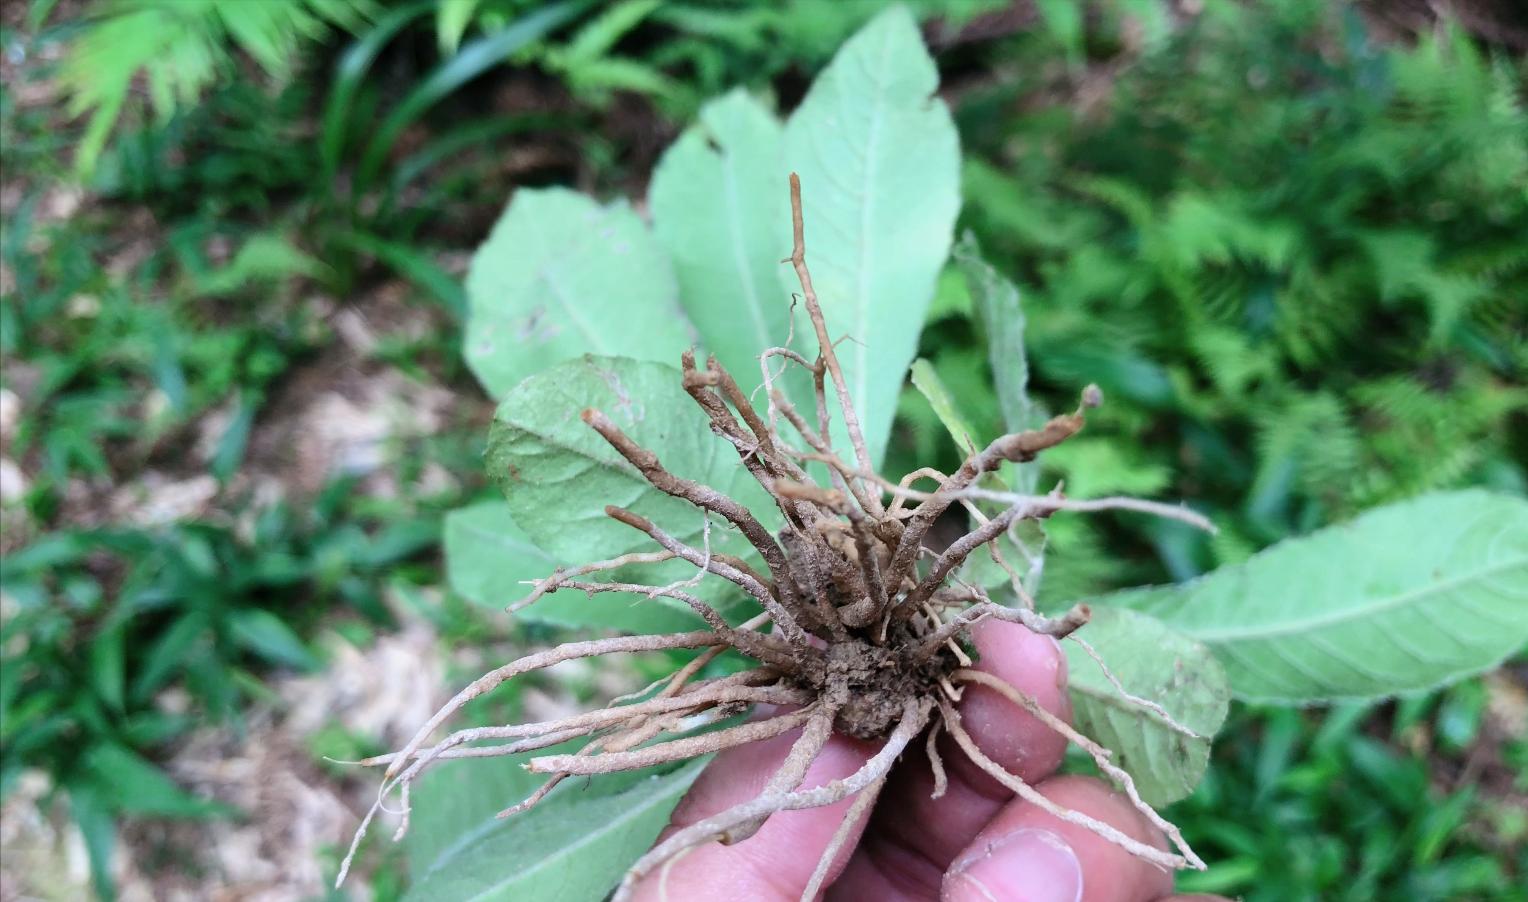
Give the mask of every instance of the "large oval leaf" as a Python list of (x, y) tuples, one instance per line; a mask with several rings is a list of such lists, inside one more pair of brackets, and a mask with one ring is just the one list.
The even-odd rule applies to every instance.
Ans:
[[(850, 392), (857, 406), (872, 458), (878, 462), (883, 454), (898, 399), (940, 271), (948, 255), (959, 202), (959, 141), (947, 107), (934, 96), (939, 77), (910, 12), (899, 6), (879, 15), (845, 43), (787, 123), (785, 138), (786, 165), (801, 176), (808, 260), (832, 338), (850, 337), (838, 346)], [(788, 266), (779, 272), (787, 291), (799, 290)], [(835, 443), (848, 449), (842, 433)]]
[(1100, 601), (1145, 612), (1210, 646), (1225, 665), (1236, 696), (1250, 700), (1302, 703), (1374, 698), (1429, 689), (1490, 668), (1528, 643), (1528, 500), (1479, 490), (1432, 494), (1367, 512), (1353, 521), (1273, 546), (1239, 565), (1227, 567), (1187, 584), (1122, 592)]
[[(448, 582), (453, 590), (471, 602), (500, 611), (532, 590), (525, 581), (548, 577), (560, 562), (537, 546), (514, 521), (504, 501), (484, 501), (452, 512), (445, 517), (444, 542)], [(592, 595), (570, 591), (549, 595), (516, 614), (519, 619), (539, 621), (574, 628), (600, 628), (636, 633), (657, 633), (700, 628), (701, 620), (684, 603), (664, 598), (649, 599), (614, 593)], [(686, 563), (665, 568), (653, 567), (616, 571), (610, 578), (665, 583), (683, 578), (694, 570)], [(705, 595), (709, 585), (695, 593)]]
[[(538, 546), (560, 561), (580, 563), (656, 547), (648, 536), (605, 516), (604, 507), (611, 503), (633, 510), (698, 548), (703, 545), (705, 524), (699, 509), (654, 488), (579, 417), (584, 408), (598, 408), (638, 444), (655, 451), (668, 471), (718, 489), (748, 506), (768, 527), (779, 518), (730, 445), (709, 431), (707, 418), (681, 387), (681, 375), (675, 368), (651, 361), (589, 356), (552, 367), (518, 385), (501, 403), (490, 432), (487, 462), (489, 474), (504, 492), (513, 518)], [(747, 558), (752, 549), (738, 532), (719, 523), (710, 529), (711, 550)]]
[(489, 236), (474, 255), (467, 281), (470, 312), (466, 328), (465, 359), (491, 395), (501, 397), (526, 377), (550, 365), (588, 353), (618, 354), (672, 362), (690, 343), (689, 328), (678, 305), (678, 291), (664, 251), (624, 201), (601, 207), (592, 199), (564, 189), (518, 190)]
[[(541, 778), (524, 781), (518, 758), (484, 762), (460, 762), (439, 772), (448, 782), (421, 785), (413, 804), (420, 821), (410, 835), (422, 838), (409, 849), (414, 882), (405, 900), (535, 900), (539, 902), (594, 902), (605, 898), (627, 869), (653, 842), (673, 809), (707, 762), (700, 759), (668, 774), (643, 777), (620, 792), (592, 794), (573, 783), (529, 811), (499, 821), (492, 814), (526, 795)], [(445, 819), (423, 820), (430, 811), (443, 812)], [(492, 791), (500, 787), (516, 791), (501, 793)], [(487, 769), (505, 775), (496, 779)]]
[(1194, 738), (1167, 725), (1158, 714), (1126, 699), (1107, 677), (1100, 665), (1078, 645), (1063, 642), (1068, 659), (1069, 687), (1077, 729), (1115, 752), (1115, 762), (1132, 776), (1143, 799), (1154, 807), (1169, 804), (1190, 794), (1205, 772), (1212, 739), (1228, 712), (1230, 692), (1224, 671), (1207, 647), (1176, 632), (1151, 617), (1124, 609), (1095, 608), (1092, 620), (1076, 635), (1090, 644), (1128, 693), (1159, 704), (1176, 722), (1204, 738)]
[(791, 236), (782, 128), (774, 115), (744, 91), (736, 90), (703, 106), (698, 122), (667, 150), (654, 173), (648, 196), (656, 232), (670, 254), (679, 280), (681, 301), (707, 347), (748, 391), (762, 380), (757, 358), (764, 349), (784, 343), (790, 331), (790, 296), (780, 285), (781, 258), (790, 252)]

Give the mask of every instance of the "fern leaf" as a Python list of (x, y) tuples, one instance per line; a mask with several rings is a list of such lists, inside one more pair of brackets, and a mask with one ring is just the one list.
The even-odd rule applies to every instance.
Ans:
[(245, 53), (276, 81), (288, 78), (301, 43), (322, 38), (332, 26), (353, 30), (368, 18), (374, 7), (369, 0), (116, 0), (99, 4), (63, 65), (62, 78), (71, 96), (70, 113), (90, 117), (75, 157), (75, 173), (82, 178), (93, 171), (112, 131), (141, 79), (155, 113), (166, 120), (180, 107), (196, 99), (230, 68), (234, 49)]

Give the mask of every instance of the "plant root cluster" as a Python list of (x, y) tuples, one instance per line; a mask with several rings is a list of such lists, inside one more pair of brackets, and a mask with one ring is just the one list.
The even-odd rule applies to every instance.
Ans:
[[(793, 264), (819, 352), (812, 360), (786, 346), (767, 349), (760, 357), (767, 400), (761, 411), (714, 358), (700, 366), (689, 351), (682, 358), (683, 387), (776, 505), (785, 526), (774, 534), (745, 506), (712, 488), (674, 474), (597, 409), (581, 417), (655, 488), (697, 506), (706, 516), (740, 532), (757, 552), (758, 565), (687, 544), (633, 511), (609, 505), (607, 515), (648, 536), (659, 549), (557, 570), (509, 609), (518, 610), (555, 591), (622, 592), (674, 599), (693, 608), (707, 628), (689, 632), (571, 642), (521, 658), (482, 676), (449, 700), (400, 751), (361, 762), (386, 768), (378, 800), (358, 831), (351, 855), (386, 797), (398, 789), (406, 831), (410, 786), (423, 770), (440, 760), (529, 753), (577, 738), (589, 740), (576, 753), (533, 756), (526, 767), (548, 778), (538, 790), (500, 816), (526, 811), (569, 776), (603, 774), (674, 762), (800, 730), (784, 762), (757, 797), (671, 834), (631, 867), (614, 898), (628, 899), (637, 881), (697, 845), (745, 841), (774, 813), (831, 804), (855, 795), (857, 813), (869, 807), (904, 749), (923, 735), (939, 795), (946, 782), (935, 739), (945, 731), (971, 760), (1021, 797), (1164, 868), (1204, 867), (1176, 830), (1140, 799), (1129, 774), (1112, 763), (1110, 753), (1007, 683), (974, 668), (962, 645), (972, 624), (998, 618), (1062, 640), (1087, 623), (1090, 610), (1081, 603), (1058, 617), (1040, 614), (997, 542), (1016, 522), (1067, 510), (1134, 509), (1208, 525), (1187, 509), (1126, 498), (1073, 501), (1062, 494), (1018, 495), (982, 487), (982, 478), (1007, 462), (1026, 462), (1081, 430), (1086, 409), (1101, 402), (1096, 387), (1084, 391), (1078, 411), (1053, 418), (1039, 429), (1002, 436), (972, 455), (951, 475), (924, 468), (896, 484), (876, 475), (806, 264), (799, 182), (792, 174)], [(956, 702), (968, 684), (988, 686), (1083, 748), (1173, 842), (1171, 852), (1143, 844), (1080, 812), (1060, 808), (981, 751), (962, 725)], [(459, 730), (431, 743), (435, 731), (471, 700), (519, 675), (577, 658), (670, 649), (705, 650), (673, 675), (599, 710), (547, 722)], [(815, 787), (801, 788), (808, 769), (834, 732), (883, 743), (856, 774)], [(760, 603), (761, 614), (735, 626), (688, 590), (704, 575), (729, 581)], [(956, 575), (961, 563), (982, 551), (1008, 572), (1020, 605), (1008, 608)], [(698, 569), (689, 581), (664, 586), (591, 580), (613, 570), (680, 558)], [(936, 520), (957, 503), (965, 508), (976, 527), (937, 553), (926, 542)], [(811, 419), (774, 386), (789, 365), (809, 371), (816, 392)], [(715, 678), (698, 678), (707, 664), (729, 648), (758, 663), (751, 669)], [(804, 898), (815, 898), (857, 815), (852, 814), (826, 851)], [(829, 428), (833, 401), (841, 413), (851, 453), (840, 456)], [(1153, 703), (1130, 695), (1114, 680), (1121, 695), (1175, 729), (1193, 735)], [(718, 727), (754, 706), (769, 706), (767, 716)], [(1001, 501), (1002, 512), (985, 517), (974, 501)]]

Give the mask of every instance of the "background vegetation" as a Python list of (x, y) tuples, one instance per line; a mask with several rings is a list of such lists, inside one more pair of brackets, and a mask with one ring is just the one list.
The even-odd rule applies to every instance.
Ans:
[[(305, 866), (236, 873), (174, 826), (194, 818), (215, 838), (235, 838), (294, 798), (250, 795), (205, 774), (208, 761), (247, 758), (250, 745), (293, 748), (282, 764), (301, 785), (330, 787), (329, 816), (368, 785), (324, 760), (369, 753), (410, 721), (409, 690), (388, 684), (388, 714), (357, 720), (355, 695), (313, 708), (313, 693), (355, 674), (404, 673), (426, 697), (476, 658), (537, 637), (446, 592), (438, 553), (441, 513), (483, 493), (478, 446), (490, 405), (462, 363), (464, 261), (517, 185), (569, 184), (605, 197), (640, 197), (653, 160), (707, 98), (740, 83), (789, 107), (840, 41), (882, 4), (799, 0), (789, 3), (275, 0), (31, 0), (3, 12), (0, 471), (5, 553), (0, 618), (0, 778), (8, 879), (64, 899), (73, 891), (61, 836), (78, 827), (97, 889), (270, 881), (295, 896), (318, 895), (345, 824), (313, 824)], [(1110, 398), (1085, 436), (1044, 461), (1075, 495), (1120, 491), (1192, 500), (1225, 527), (1214, 540), (1148, 520), (1055, 521), (1043, 592), (1065, 599), (1134, 583), (1183, 579), (1369, 507), (1435, 488), (1475, 485), (1527, 492), (1528, 115), (1523, 104), (1525, 21), (1505, 4), (1462, 7), (1459, 22), (1315, 0), (1198, 3), (918, 2), (968, 158), (961, 229), (1024, 290), (1033, 391), (1058, 410), (1091, 380)], [(1528, 873), (1528, 660), (1427, 698), (1318, 712), (1237, 708), (1199, 793), (1170, 811), (1213, 867), (1181, 885), (1261, 899), (1514, 899)], [(943, 280), (919, 349), (985, 435), (999, 422), (981, 329), (959, 277)], [(923, 398), (909, 389), (900, 405), (889, 469), (957, 457)], [(536, 707), (608, 691), (618, 676), (572, 671), (499, 704)], [(371, 861), (371, 891), (389, 898), (409, 881), (406, 854)], [(394, 635), (423, 635), (407, 660)]]

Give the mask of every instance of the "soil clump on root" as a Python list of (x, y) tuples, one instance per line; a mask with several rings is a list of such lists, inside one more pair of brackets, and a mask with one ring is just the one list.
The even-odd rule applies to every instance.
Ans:
[[(1086, 411), (1102, 402), (1096, 387), (1085, 389), (1077, 411), (1055, 417), (1040, 428), (997, 437), (949, 475), (925, 467), (894, 483), (876, 473), (807, 267), (799, 181), (792, 174), (793, 264), (818, 351), (813, 359), (788, 346), (765, 349), (760, 357), (765, 405), (758, 408), (714, 357), (701, 366), (689, 351), (681, 359), (682, 386), (770, 498), (769, 520), (785, 524), (773, 532), (748, 508), (722, 492), (673, 473), (600, 410), (584, 410), (581, 418), (652, 486), (703, 511), (709, 532), (713, 518), (742, 535), (754, 551), (747, 560), (688, 544), (632, 510), (607, 505), (606, 515), (650, 537), (654, 549), (553, 571), (509, 610), (517, 611), (556, 591), (615, 592), (673, 599), (695, 610), (706, 630), (569, 642), (500, 666), (457, 693), (400, 751), (361, 762), (386, 768), (383, 783), (340, 871), (341, 881), (368, 826), (388, 795), (398, 789), (407, 830), (410, 787), (424, 769), (447, 759), (533, 753), (573, 740), (588, 740), (577, 752), (531, 756), (526, 768), (547, 778), (539, 789), (501, 814), (512, 815), (536, 805), (566, 778), (664, 765), (793, 732), (800, 734), (759, 796), (671, 833), (632, 866), (613, 898), (628, 899), (640, 879), (696, 845), (745, 841), (774, 813), (828, 805), (855, 795), (856, 810), (868, 809), (908, 744), (924, 737), (938, 797), (944, 790), (944, 769), (934, 739), (945, 731), (974, 763), (1025, 800), (1165, 868), (1204, 867), (1176, 829), (1140, 799), (1130, 775), (1111, 761), (1111, 754), (1015, 687), (973, 667), (966, 649), (971, 626), (987, 618), (1006, 621), (1058, 639), (1069, 638), (1090, 619), (1086, 604), (1051, 617), (1037, 610), (1019, 575), (1003, 556), (1000, 541), (1017, 522), (1067, 511), (1130, 509), (1210, 527), (1201, 517), (1181, 507), (1131, 498), (1069, 499), (1058, 489), (1042, 496), (1010, 493), (986, 478), (1007, 462), (1026, 462), (1082, 430)], [(1102, 822), (1055, 804), (981, 752), (961, 723), (957, 702), (972, 682), (990, 688), (1082, 748), (1172, 844), (1168, 852), (1135, 840)], [(431, 736), (468, 702), (519, 675), (577, 658), (674, 649), (701, 651), (678, 671), (604, 708), (547, 722), (460, 729), (431, 743)], [(882, 744), (857, 773), (813, 788), (800, 784), (834, 732)], [(758, 603), (759, 614), (736, 626), (690, 590), (703, 576), (727, 580)], [(1007, 606), (960, 576), (960, 565), (979, 552), (1006, 572), (1015, 603)], [(688, 581), (658, 585), (609, 581), (610, 572), (675, 560), (690, 562), (698, 572)], [(790, 366), (802, 367), (812, 379), (814, 408), (810, 419), (775, 385)], [(974, 528), (937, 552), (925, 541), (942, 514), (963, 508)], [(730, 648), (757, 663), (750, 670), (704, 677), (707, 665)], [(849, 831), (844, 828), (826, 848), (805, 898), (814, 898)], [(1131, 696), (1114, 680), (1123, 702), (1149, 709), (1171, 729), (1194, 735), (1152, 702)], [(851, 447), (845, 456), (835, 450), (832, 423), (835, 406)], [(753, 706), (770, 706), (768, 716), (737, 723), (734, 716)], [(989, 517), (975, 502), (1002, 505)]]

